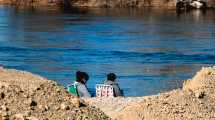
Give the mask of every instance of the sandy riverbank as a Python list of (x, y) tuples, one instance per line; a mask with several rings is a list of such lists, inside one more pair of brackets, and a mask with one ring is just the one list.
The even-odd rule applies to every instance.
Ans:
[(95, 106), (103, 111), (108, 115), (113, 118), (120, 120), (160, 120), (215, 120), (215, 67), (210, 67), (208, 68), (204, 68), (195, 75), (192, 79), (185, 81), (184, 86), (183, 84), (183, 89), (179, 89), (157, 95), (152, 96), (138, 97), (119, 98), (99, 99), (94, 98), (85, 100), (91, 105)]
[(0, 118), (5, 119), (17, 119), (22, 118), (34, 120), (51, 119), (49, 120), (72, 119), (110, 119), (105, 114), (114, 119), (123, 120), (171, 120), (215, 120), (215, 96), (214, 92), (215, 84), (215, 67), (207, 67), (209, 68), (204, 68), (200, 71), (191, 79), (184, 83), (183, 89), (179, 89), (153, 96), (118, 98), (98, 98), (84, 99), (85, 102), (80, 102), (82, 101), (70, 95), (61, 87), (54, 82), (28, 72), (0, 68), (0, 107)]

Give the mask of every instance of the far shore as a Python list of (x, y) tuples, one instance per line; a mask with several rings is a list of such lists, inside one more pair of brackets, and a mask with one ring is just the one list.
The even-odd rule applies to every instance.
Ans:
[[(136, 0), (108, 0), (110, 1), (102, 0), (90, 0), (84, 1), (80, 0), (72, 1), (66, 0), (68, 1), (62, 0), (47, 0), (29, 1), (25, 1), (25, 0), (17, 2), (18, 1), (4, 0), (0, 0), (0, 5), (15, 6), (16, 8), (23, 9), (27, 9), (25, 8), (32, 9), (64, 9), (77, 8), (81, 9), (92, 8), (141, 8), (162, 9), (172, 9), (176, 10), (176, 1), (174, 0), (162, 1), (164, 0), (152, 0), (145, 2), (146, 1)], [(215, 8), (215, 2), (212, 0), (208, 0), (207, 7), (207, 9)]]

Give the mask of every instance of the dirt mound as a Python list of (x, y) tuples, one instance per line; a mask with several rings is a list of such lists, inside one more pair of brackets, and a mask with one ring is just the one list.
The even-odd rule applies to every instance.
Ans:
[(183, 89), (174, 90), (170, 92), (164, 93), (158, 95), (142, 97), (120, 98), (107, 98), (109, 99), (101, 98), (87, 99), (86, 101), (90, 104), (95, 106), (99, 108), (105, 112), (105, 113), (113, 118), (120, 120), (178, 120), (215, 120), (215, 80), (215, 67), (207, 67), (209, 68), (204, 68), (195, 75), (191, 80), (187, 80), (184, 84)]
[(59, 86), (54, 82), (27, 72), (25, 72), (14, 70), (9, 70), (0, 68), (0, 119), (5, 120), (75, 120), (88, 119), (92, 120), (103, 119), (109, 119), (103, 112), (82, 102), (77, 98), (72, 96), (64, 90), (66, 89)]
[(203, 68), (198, 72), (197, 73), (192, 79), (185, 81), (183, 86), (183, 90), (188, 90), (195, 91), (201, 89), (211, 88), (215, 88), (215, 67), (205, 67), (207, 68)]

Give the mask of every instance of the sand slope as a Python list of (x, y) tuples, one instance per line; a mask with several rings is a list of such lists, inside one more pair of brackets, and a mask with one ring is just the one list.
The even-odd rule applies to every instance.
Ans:
[(14, 70), (9, 70), (0, 68), (0, 120), (87, 120), (85, 119), (95, 120), (99, 119), (104, 120), (109, 119), (104, 113), (97, 109), (89, 106), (79, 101), (79, 99), (72, 96), (64, 90), (66, 89), (59, 86), (54, 82), (33, 74), (26, 72)]
[(151, 96), (142, 97), (124, 98), (114, 98), (86, 99), (88, 103), (97, 107), (104, 111), (108, 115), (113, 118), (121, 120), (215, 120), (215, 67), (207, 67), (209, 68), (204, 68), (195, 75), (192, 79), (185, 81), (182, 91), (181, 89), (175, 90), (157, 95)]

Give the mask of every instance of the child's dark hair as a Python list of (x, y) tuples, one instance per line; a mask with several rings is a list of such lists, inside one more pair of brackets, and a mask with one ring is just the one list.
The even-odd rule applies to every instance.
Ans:
[(116, 81), (114, 80), (118, 77), (113, 73), (109, 73), (107, 76), (107, 80), (114, 81)]
[(81, 83), (84, 84), (88, 81), (86, 80), (89, 80), (89, 75), (85, 72), (77, 71), (76, 74), (76, 81)]

